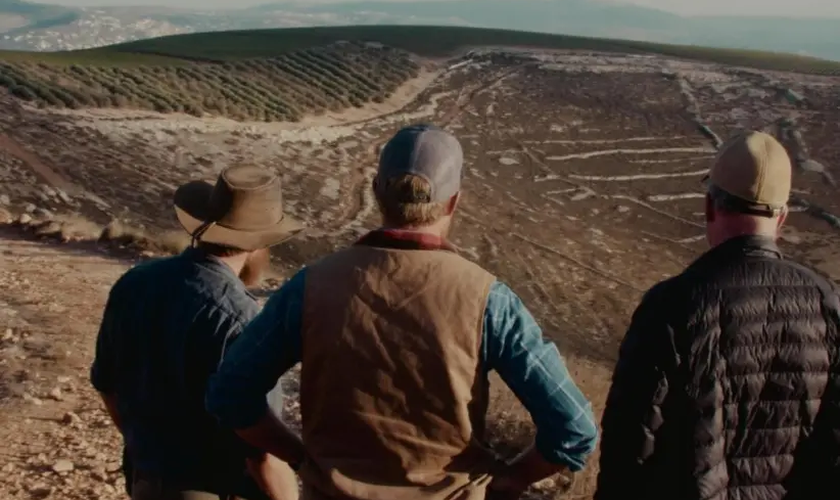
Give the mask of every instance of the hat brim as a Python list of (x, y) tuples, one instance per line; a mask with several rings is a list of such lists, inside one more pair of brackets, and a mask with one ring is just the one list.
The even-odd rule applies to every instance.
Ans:
[[(252, 251), (277, 245), (295, 236), (306, 228), (298, 221), (287, 215), (275, 225), (254, 231), (246, 231), (234, 229), (217, 224), (212, 224), (198, 239), (203, 242), (227, 246), (247, 251)], [(178, 188), (175, 193), (174, 204), (176, 215), (181, 225), (188, 234), (192, 235), (208, 218), (207, 211), (209, 202), (214, 186), (206, 181), (192, 181)]]

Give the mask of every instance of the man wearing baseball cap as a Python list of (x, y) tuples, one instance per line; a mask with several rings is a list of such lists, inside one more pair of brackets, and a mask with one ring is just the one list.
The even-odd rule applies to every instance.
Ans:
[(750, 131), (736, 136), (724, 143), (704, 183), (707, 191), (705, 209), (708, 242), (712, 248), (679, 275), (654, 286), (642, 299), (622, 344), (602, 422), (603, 437), (596, 500), (639, 498), (692, 500), (730, 498), (763, 500), (835, 498), (840, 486), (840, 301), (836, 285), (816, 272), (784, 258), (775, 241), (786, 218), (792, 178), (790, 158), (781, 144), (765, 133)]
[[(249, 442), (270, 452), (299, 469), (305, 499), (482, 499), (492, 491), (492, 498), (517, 499), (530, 484), (562, 471), (579, 471), (596, 445), (597, 431), (590, 405), (573, 382), (554, 344), (543, 339), (539, 328), (516, 294), (484, 269), (460, 256), (447, 238), (461, 191), (463, 152), (456, 138), (435, 126), (417, 125), (401, 129), (383, 148), (373, 188), (384, 226), (299, 272), (270, 298), (264, 310), (249, 326), (227, 356), (208, 388), (207, 408)], [(501, 461), (482, 443), (490, 370), (496, 370), (529, 410), (538, 430), (534, 445), (510, 462)], [(302, 440), (297, 439), (266, 410), (266, 394), (282, 374), (298, 362), (302, 363), (301, 386)]]

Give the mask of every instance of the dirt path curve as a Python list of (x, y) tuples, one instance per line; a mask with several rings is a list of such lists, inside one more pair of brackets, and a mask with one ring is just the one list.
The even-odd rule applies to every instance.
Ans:
[(83, 191), (58, 172), (44, 163), (38, 156), (19, 145), (15, 140), (4, 134), (0, 134), (0, 149), (15, 157), (26, 164), (32, 171), (46, 183), (55, 188), (60, 189), (69, 195), (78, 195)]
[(507, 78), (510, 77), (523, 69), (534, 64), (530, 63), (524, 63), (492, 74), (486, 80), (482, 80), (478, 83), (472, 86), (468, 86), (461, 89), (458, 97), (453, 105), (439, 121), (439, 126), (446, 126), (450, 124), (461, 115), (468, 106), (473, 103), (474, 99), (483, 92), (489, 90)]
[(0, 498), (7, 500), (42, 498), (67, 499), (124, 499), (119, 460), (120, 442), (88, 381), (88, 371), (93, 352), (96, 332), (108, 290), (129, 263), (109, 257), (92, 247), (56, 246), (24, 239), (9, 229), (0, 228), (0, 443)]
[[(370, 182), (375, 171), (380, 146), (386, 141), (394, 131), (389, 129), (370, 141), (363, 154), (354, 162), (358, 165), (354, 170), (350, 179), (349, 204), (335, 220), (335, 224), (328, 232), (328, 236), (340, 236), (355, 228), (359, 228), (373, 211), (374, 201), (370, 192)], [(339, 120), (334, 120), (334, 124), (348, 125), (359, 125), (365, 123), (374, 123), (381, 120), (388, 121), (406, 116), (404, 110), (417, 100), (421, 93), (430, 88), (441, 78), (446, 75), (444, 71), (438, 69), (433, 71), (425, 71), (417, 78), (411, 81), (410, 86), (405, 85), (396, 91), (386, 102), (388, 110), (358, 120), (343, 122)]]
[[(370, 183), (374, 175), (380, 146), (384, 144), (395, 130), (388, 129), (375, 139), (371, 141), (357, 162), (358, 166), (355, 170), (351, 179), (350, 200), (349, 206), (336, 220), (336, 228), (329, 232), (329, 236), (339, 236), (355, 228), (360, 228), (370, 215), (374, 212), (375, 204), (370, 188)], [(461, 94), (454, 104), (436, 124), (444, 127), (448, 125), (471, 103), (475, 96), (518, 71), (525, 65), (493, 75), (488, 81), (482, 82), (476, 86), (462, 89)], [(419, 97), (419, 93), (412, 96), (410, 100), (405, 102), (401, 109), (378, 118), (383, 120), (406, 118), (410, 117), (412, 113), (405, 113), (401, 111)], [(431, 88), (433, 84), (449, 75), (446, 71), (435, 73), (435, 78), (428, 80), (426, 88)], [(438, 103), (432, 102), (434, 112)]]

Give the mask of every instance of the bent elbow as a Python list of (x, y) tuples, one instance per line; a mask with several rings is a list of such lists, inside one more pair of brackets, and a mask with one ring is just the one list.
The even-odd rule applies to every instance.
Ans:
[(582, 426), (583, 428), (581, 433), (582, 437), (581, 442), (587, 451), (585, 452), (588, 454), (592, 453), (596, 449), (600, 435), (599, 429), (590, 405), (587, 409), (587, 418)]
[(593, 419), (581, 426), (576, 436), (576, 440), (570, 444), (568, 454), (572, 461), (569, 465), (572, 470), (580, 470), (584, 468), (590, 455), (596, 450), (599, 437), (599, 430)]
[(581, 470), (586, 466), (588, 458), (596, 449), (599, 436), (599, 431), (593, 419), (583, 418), (571, 425), (551, 433), (542, 433), (538, 430), (536, 445), (542, 456), (549, 462), (566, 465), (571, 471), (576, 472)]
[(582, 437), (580, 446), (583, 454), (587, 456), (594, 452), (597, 446), (599, 437), (599, 430), (593, 421), (592, 423), (586, 430)]

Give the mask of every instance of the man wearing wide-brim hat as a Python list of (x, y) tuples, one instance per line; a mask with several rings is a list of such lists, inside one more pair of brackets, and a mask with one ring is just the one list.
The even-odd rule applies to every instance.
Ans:
[[(223, 429), (204, 409), (205, 384), (220, 362), (223, 353), (260, 309), (247, 287), (256, 285), (269, 265), (269, 248), (298, 234), (304, 226), (284, 213), (281, 182), (273, 172), (255, 166), (234, 166), (222, 171), (215, 184), (195, 180), (177, 188), (174, 198), (176, 217), (192, 239), (190, 247), (179, 255), (139, 264), (120, 278), (110, 292), (96, 346), (96, 355), (91, 371), (91, 383), (101, 393), (110, 414), (123, 435), (129, 465), (132, 500), (284, 500), (298, 497), (294, 473), (282, 461), (251, 449), (231, 432)], [(279, 385), (268, 395), (269, 405), (275, 413), (279, 412)]]

